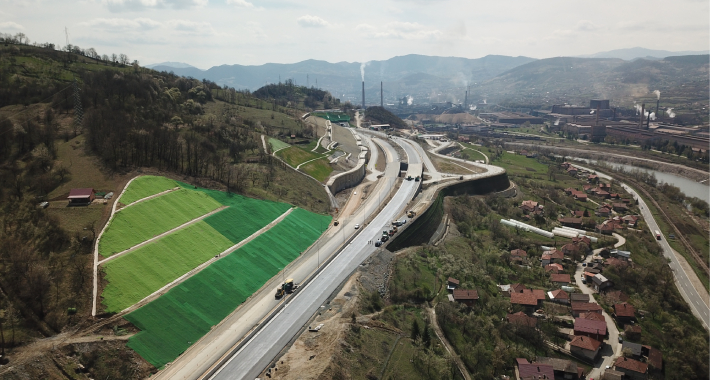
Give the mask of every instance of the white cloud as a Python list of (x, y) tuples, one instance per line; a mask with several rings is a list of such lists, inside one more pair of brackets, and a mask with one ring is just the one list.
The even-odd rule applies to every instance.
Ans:
[(163, 8), (170, 7), (176, 9), (183, 9), (197, 7), (202, 7), (208, 4), (208, 0), (103, 0), (103, 2), (111, 12), (134, 11), (143, 10), (153, 8)]
[(187, 20), (171, 20), (165, 23), (175, 30), (181, 32), (188, 34), (199, 35), (217, 35), (210, 22), (199, 22)]
[(24, 30), (25, 28), (21, 25), (17, 23), (10, 21), (6, 21), (8, 22), (0, 22), (0, 30), (4, 31), (9, 30)]
[(313, 27), (317, 28), (322, 27), (326, 27), (330, 25), (327, 21), (317, 16), (305, 15), (297, 19), (298, 24), (303, 27)]
[(240, 7), (249, 8), (254, 8), (253, 2), (252, 4), (251, 2), (244, 0), (227, 0), (226, 4), (235, 5)]
[(576, 28), (576, 30), (581, 31), (595, 31), (601, 28), (589, 20), (581, 20), (577, 23)]
[(122, 32), (128, 30), (148, 30), (155, 29), (163, 25), (162, 24), (149, 18), (138, 18), (134, 19), (116, 18), (98, 18), (87, 22), (80, 23), (79, 25), (86, 26), (97, 29), (102, 29), (117, 32)]
[(375, 26), (367, 24), (361, 24), (356, 26), (356, 30), (364, 33), (367, 37), (374, 38), (387, 38), (406, 39), (410, 40), (436, 38), (442, 36), (443, 34), (440, 30), (428, 28), (418, 23), (406, 22), (391, 22), (384, 25), (375, 27)]

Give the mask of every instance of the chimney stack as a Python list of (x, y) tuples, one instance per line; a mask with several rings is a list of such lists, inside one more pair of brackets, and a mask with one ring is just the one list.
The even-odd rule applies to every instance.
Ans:
[[(642, 108), (640, 116), (640, 121), (639, 128), (642, 129), (643, 127), (644, 119), (645, 107), (645, 103), (643, 103), (642, 106)], [(363, 88), (363, 94), (364, 94), (364, 86)], [(364, 99), (364, 95), (363, 95), (363, 99)], [(363, 101), (364, 104), (364, 100)]]
[(362, 105), (363, 111), (365, 108), (365, 85), (363, 80), (362, 82)]
[(660, 99), (657, 100), (656, 114), (655, 112), (656, 118), (660, 117), (659, 116), (659, 111)]
[(381, 107), (384, 108), (383, 97), (383, 83), (381, 80)]
[(465, 93), (464, 108), (465, 111), (467, 108), (467, 103), (468, 89)]

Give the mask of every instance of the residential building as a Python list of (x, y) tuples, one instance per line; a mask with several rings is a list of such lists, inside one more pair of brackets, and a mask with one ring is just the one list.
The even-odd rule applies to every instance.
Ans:
[(596, 360), (600, 352), (601, 345), (602, 345), (601, 341), (582, 335), (579, 336), (575, 336), (570, 343), (570, 350), (574, 356), (575, 355), (594, 361)]
[(599, 312), (589, 312), (587, 313), (580, 313), (579, 318), (591, 320), (600, 321), (605, 322), (606, 321), (603, 315)]
[(537, 356), (535, 363), (540, 364), (551, 365), (555, 374), (555, 378), (567, 379), (574, 380), (582, 378), (584, 373), (583, 368), (577, 366), (573, 361), (559, 358), (542, 357)]
[(526, 251), (521, 249), (515, 249), (510, 251), (511, 261), (520, 261), (520, 262), (524, 261), (527, 257), (527, 255), (528, 255)]
[(572, 303), (577, 302), (588, 303), (591, 297), (587, 294), (581, 293), (573, 293), (571, 294), (570, 295), (570, 299)]
[(71, 189), (68, 197), (70, 206), (81, 205), (89, 205), (95, 198), (95, 194), (94, 189), (90, 188), (75, 188)]
[(462, 289), (453, 289), (453, 297), (456, 302), (462, 303), (468, 306), (473, 307), (475, 303), (479, 298), (477, 290)]
[(591, 338), (595, 339), (599, 341), (603, 341), (607, 333), (607, 326), (605, 321), (600, 321), (592, 319), (576, 318), (574, 322), (574, 336), (587, 336)]
[(559, 218), (558, 221), (564, 226), (581, 229), (582, 225), (582, 218)]
[(564, 269), (562, 265), (558, 263), (551, 263), (553, 264), (549, 264), (544, 267), (546, 272), (549, 273), (556, 274), (563, 271)]
[(592, 286), (595, 291), (599, 292), (611, 286), (612, 286), (612, 282), (607, 279), (606, 277), (601, 274), (595, 274), (595, 275), (592, 279)]
[(530, 363), (524, 358), (516, 359), (518, 370), (518, 374), (520, 379), (551, 379), (551, 380), (555, 378), (553, 366), (548, 364), (544, 364)]
[(549, 291), (548, 293), (548, 297), (554, 302), (565, 304), (569, 304), (570, 300), (569, 299), (569, 294), (563, 290), (562, 289), (558, 289), (558, 290)]
[(648, 370), (648, 366), (647, 364), (634, 359), (628, 358), (621, 356), (614, 361), (614, 370), (625, 373), (624, 374), (628, 377), (634, 380), (643, 380), (647, 379)]
[(457, 288), (458, 288), (460, 281), (451, 277), (449, 277), (447, 281), (447, 290), (451, 292), (452, 291)]
[(524, 309), (527, 314), (531, 314), (539, 305), (540, 301), (536, 295), (531, 292), (529, 293), (511, 293), (510, 301), (512, 305), (518, 305), (524, 308)]
[(552, 250), (545, 253), (541, 256), (542, 265), (545, 266), (551, 263), (561, 263), (564, 258), (564, 253), (560, 251), (556, 250)]
[(602, 307), (596, 303), (584, 302), (576, 302), (572, 299), (571, 305), (572, 314), (575, 318), (579, 317), (581, 313), (597, 312), (602, 313)]
[(613, 305), (614, 311), (614, 315), (616, 319), (619, 324), (625, 324), (635, 319), (635, 308), (630, 304), (626, 302), (621, 302), (623, 303), (618, 303)]
[(568, 274), (551, 274), (550, 277), (550, 281), (557, 284), (558, 285), (568, 285), (571, 281), (570, 275)]
[(628, 208), (626, 204), (622, 203), (613, 203), (612, 206), (613, 206), (613, 210), (619, 212), (627, 212), (628, 210)]

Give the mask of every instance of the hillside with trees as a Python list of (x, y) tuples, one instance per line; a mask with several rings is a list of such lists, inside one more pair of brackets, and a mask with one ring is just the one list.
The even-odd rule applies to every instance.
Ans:
[(373, 122), (373, 124), (389, 124), (393, 128), (402, 129), (407, 128), (407, 124), (403, 120), (386, 109), (382, 107), (376, 106), (368, 107), (365, 112), (365, 118)]

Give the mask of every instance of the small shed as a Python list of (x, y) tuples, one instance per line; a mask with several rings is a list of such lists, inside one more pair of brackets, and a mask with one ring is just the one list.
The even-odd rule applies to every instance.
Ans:
[(68, 197), (70, 205), (87, 205), (91, 203), (95, 198), (95, 193), (93, 188), (76, 188), (71, 190)]
[(458, 287), (460, 283), (460, 281), (452, 277), (449, 277), (447, 281), (447, 290), (452, 291)]

